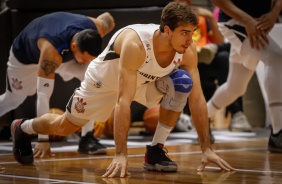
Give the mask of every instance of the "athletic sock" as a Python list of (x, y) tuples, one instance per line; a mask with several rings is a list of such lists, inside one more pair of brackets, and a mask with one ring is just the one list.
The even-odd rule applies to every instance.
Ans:
[(25, 120), (21, 125), (21, 127), (22, 131), (30, 135), (31, 134), (35, 134), (36, 133), (33, 128), (32, 124), (34, 120), (35, 119), (28, 119), (30, 120)]
[(83, 126), (81, 130), (81, 136), (85, 136), (88, 132), (93, 131), (94, 127), (93, 124), (94, 126), (94, 121), (92, 120), (90, 121)]
[(164, 144), (167, 139), (167, 138), (173, 127), (170, 127), (161, 123), (162, 122), (158, 122), (158, 124), (156, 128), (156, 129), (151, 146), (154, 146), (159, 143), (162, 144)]

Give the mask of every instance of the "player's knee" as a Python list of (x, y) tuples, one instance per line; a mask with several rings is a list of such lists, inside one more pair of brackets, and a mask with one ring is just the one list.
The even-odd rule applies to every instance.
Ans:
[(192, 78), (188, 72), (184, 70), (179, 69), (177, 70), (171, 74), (170, 75), (171, 80), (173, 81), (174, 87), (176, 92), (187, 93), (188, 93), (192, 90), (193, 84)]
[(177, 91), (183, 93), (188, 93), (191, 91), (193, 84), (192, 78), (191, 77), (189, 73), (184, 70), (179, 69), (175, 71), (169, 75), (165, 76), (161, 78), (155, 82), (156, 87), (161, 93), (168, 94), (168, 93), (172, 94)]
[(177, 112), (182, 112), (185, 105), (186, 105), (189, 94), (192, 89), (193, 83), (192, 79), (189, 73), (183, 70), (177, 70), (170, 74), (171, 75), (165, 77), (164, 80), (166, 80), (167, 86), (166, 86), (161, 89), (166, 89), (166, 92), (162, 100), (161, 104), (163, 108)]

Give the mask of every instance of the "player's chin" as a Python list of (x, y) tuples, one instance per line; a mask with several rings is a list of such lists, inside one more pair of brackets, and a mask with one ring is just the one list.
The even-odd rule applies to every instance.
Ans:
[(177, 53), (182, 54), (184, 54), (186, 51), (186, 49), (182, 50), (178, 50)]

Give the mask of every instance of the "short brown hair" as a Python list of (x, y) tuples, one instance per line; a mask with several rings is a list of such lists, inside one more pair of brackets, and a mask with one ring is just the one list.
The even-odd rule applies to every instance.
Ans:
[(181, 2), (171, 2), (165, 6), (162, 12), (160, 23), (160, 31), (163, 32), (164, 32), (164, 26), (167, 25), (172, 31), (180, 25), (189, 23), (193, 25), (198, 25), (198, 21), (197, 17), (189, 6), (188, 4)]

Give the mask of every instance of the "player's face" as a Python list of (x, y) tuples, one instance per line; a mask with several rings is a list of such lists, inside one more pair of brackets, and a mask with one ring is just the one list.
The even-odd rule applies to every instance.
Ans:
[(177, 52), (181, 54), (185, 53), (186, 49), (193, 43), (192, 36), (194, 31), (197, 27), (197, 26), (190, 24), (184, 24), (177, 27), (173, 32), (169, 27), (166, 29), (169, 29), (169, 35), (168, 33), (169, 39), (169, 43), (173, 49), (174, 50)]
[(87, 52), (83, 52), (83, 53), (77, 50), (73, 52), (74, 56), (78, 63), (83, 64), (89, 64), (92, 60), (96, 58), (96, 57), (91, 55)]

